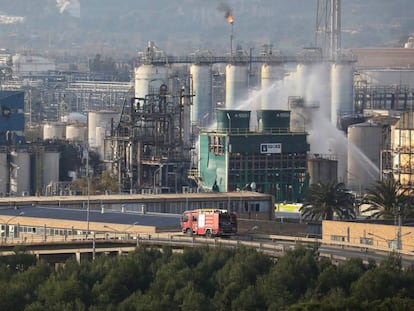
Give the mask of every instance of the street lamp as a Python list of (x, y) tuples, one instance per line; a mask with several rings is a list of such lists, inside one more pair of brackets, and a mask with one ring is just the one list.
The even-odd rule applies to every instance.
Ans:
[(120, 233), (122, 233), (120, 231), (107, 225), (102, 226), (107, 229), (109, 229), (115, 232)]
[(90, 223), (90, 187), (89, 168), (89, 149), (87, 145), (86, 147), (86, 154), (87, 152), (86, 159), (86, 169), (87, 187), (87, 224), (86, 239), (88, 239)]
[(135, 222), (123, 230), (126, 232), (129, 230), (127, 229), (129, 229), (133, 227), (134, 227), (134, 226), (139, 224), (139, 222)]
[(388, 248), (394, 248), (392, 242), (395, 240), (391, 239), (387, 239), (378, 235), (377, 235), (373, 233), (368, 232), (367, 235), (375, 237), (382, 240), (386, 242)]
[(401, 229), (402, 225), (401, 212), (401, 206), (398, 206), (398, 214), (396, 215), (398, 218), (398, 222), (397, 226), (396, 237), (397, 249), (400, 250), (402, 249), (402, 237), (409, 235), (412, 232), (407, 232), (403, 234), (402, 235)]
[(382, 240), (386, 242), (388, 247), (388, 248), (393, 249), (401, 250), (402, 248), (402, 237), (406, 236), (411, 234), (411, 232), (407, 232), (403, 234), (402, 235), (400, 231), (397, 231), (397, 233), (395, 239), (387, 239), (373, 233), (366, 233), (370, 236), (372, 236)]

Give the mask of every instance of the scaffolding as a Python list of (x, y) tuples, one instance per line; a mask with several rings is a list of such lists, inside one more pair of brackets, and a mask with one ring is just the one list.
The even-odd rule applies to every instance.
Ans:
[(387, 156), (392, 158), (392, 171), (394, 179), (399, 182), (403, 187), (412, 188), (414, 184), (414, 125), (413, 112), (407, 112), (402, 115), (398, 123), (396, 124), (392, 138), (391, 154)]
[(391, 110), (406, 111), (413, 110), (414, 104), (414, 89), (407, 86), (401, 85), (379, 86), (374, 86), (370, 85), (365, 81), (357, 81), (355, 88), (355, 106), (357, 113), (363, 113), (363, 109)]

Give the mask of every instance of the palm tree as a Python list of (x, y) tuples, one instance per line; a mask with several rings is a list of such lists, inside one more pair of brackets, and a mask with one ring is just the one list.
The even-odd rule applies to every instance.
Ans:
[(367, 189), (367, 193), (362, 202), (371, 205), (362, 212), (373, 212), (368, 218), (385, 219), (397, 219), (398, 216), (408, 214), (409, 210), (409, 204), (408, 188), (403, 188), (400, 183), (391, 178), (382, 181), (378, 181), (373, 189)]
[(345, 188), (344, 183), (327, 182), (329, 183), (320, 183), (311, 185), (305, 194), (303, 204), (303, 206), (299, 209), (305, 219), (318, 220), (332, 220), (335, 215), (341, 219), (350, 219), (355, 218), (354, 201), (354, 197)]

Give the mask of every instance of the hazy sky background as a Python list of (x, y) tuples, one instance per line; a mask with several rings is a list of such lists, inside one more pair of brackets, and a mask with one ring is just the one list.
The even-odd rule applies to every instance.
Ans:
[[(0, 15), (24, 17), (23, 22), (0, 24), (0, 41), (3, 48), (34, 50), (46, 50), (50, 52), (115, 54), (120, 55), (133, 54), (138, 50), (143, 50), (148, 41), (152, 40), (161, 48), (171, 54), (186, 54), (197, 49), (208, 49), (217, 54), (229, 52), (231, 27), (225, 17), (228, 10), (234, 15), (234, 45), (240, 44), (246, 51), (254, 47), (255, 53), (259, 53), (263, 44), (272, 44), (275, 48), (287, 53), (293, 53), (304, 47), (313, 45), (316, 20), (316, 0), (191, 0), (37, 0), (0, 0)], [(343, 0), (342, 5), (342, 47), (401, 46), (401, 40), (414, 31), (414, 0)]]

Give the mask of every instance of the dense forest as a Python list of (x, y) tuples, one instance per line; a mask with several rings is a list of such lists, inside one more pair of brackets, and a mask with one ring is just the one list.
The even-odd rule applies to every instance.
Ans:
[(380, 265), (364, 264), (356, 258), (335, 266), (326, 259), (320, 259), (315, 250), (302, 248), (290, 251), (277, 261), (252, 249), (196, 248), (185, 249), (183, 253), (176, 253), (168, 248), (162, 250), (141, 248), (125, 256), (100, 256), (94, 261), (85, 261), (79, 264), (72, 259), (55, 269), (44, 261), (37, 262), (34, 256), (19, 251), (13, 256), (0, 257), (0, 310), (54, 311), (59, 310), (126, 310), (247, 310), (399, 310), (411, 310), (414, 302), (414, 268), (402, 270), (399, 257), (393, 254)]

